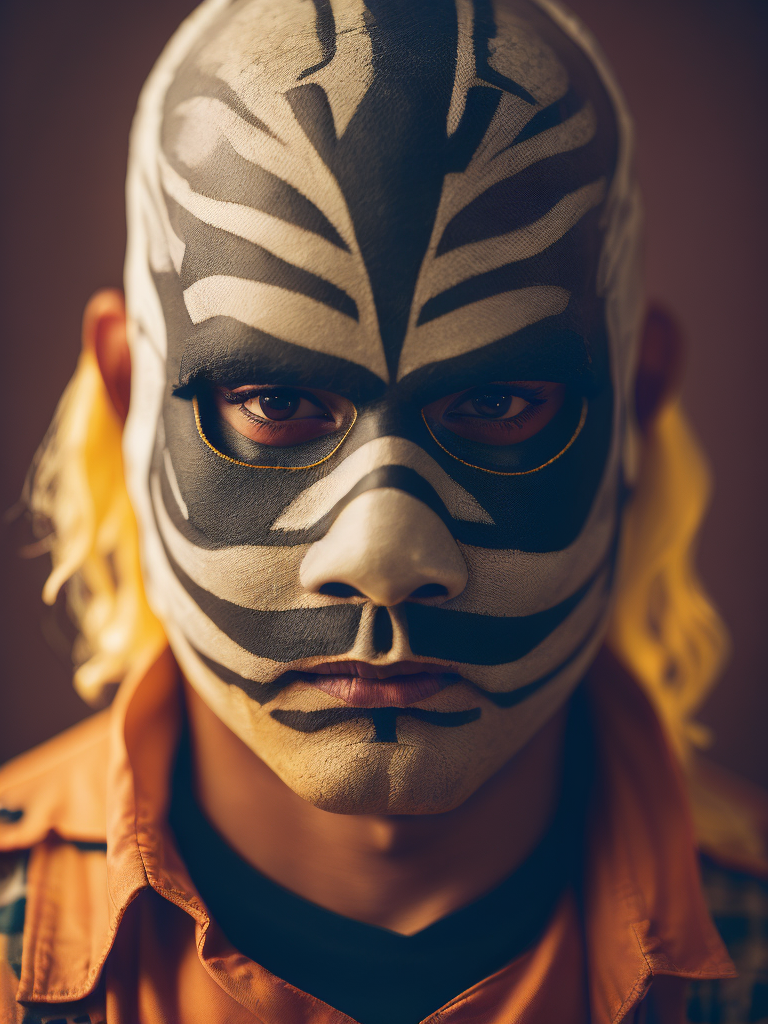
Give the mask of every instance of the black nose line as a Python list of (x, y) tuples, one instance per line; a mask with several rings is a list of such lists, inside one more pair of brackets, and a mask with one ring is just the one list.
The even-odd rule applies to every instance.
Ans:
[(441, 498), (429, 482), (416, 471), (409, 467), (398, 465), (385, 465), (377, 468), (369, 472), (338, 500), (331, 509), (306, 531), (306, 538), (309, 543), (323, 538), (345, 507), (362, 494), (370, 490), (388, 488), (400, 490), (418, 499), (434, 512), (444, 523), (452, 533), (453, 518)]

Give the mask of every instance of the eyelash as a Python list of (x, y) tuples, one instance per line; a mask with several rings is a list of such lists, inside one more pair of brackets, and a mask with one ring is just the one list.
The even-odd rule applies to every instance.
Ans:
[[(509, 419), (488, 421), (505, 429), (512, 429), (518, 427), (535, 415), (538, 408), (546, 404), (548, 397), (539, 398), (545, 391), (544, 387), (528, 388), (516, 385), (505, 392), (503, 388), (497, 388), (499, 393), (510, 393), (514, 396), (522, 398), (530, 404), (514, 417)], [(455, 410), (466, 402), (471, 400), (476, 391), (470, 391), (457, 399), (454, 406), (445, 411), (444, 415), (451, 415)]]
[(250, 400), (270, 390), (274, 390), (267, 387), (249, 389), (248, 391), (235, 393), (223, 388), (221, 390), (221, 394), (225, 401), (233, 405), (243, 405)]
[[(240, 407), (243, 414), (258, 424), (266, 423), (271, 424), (283, 423), (287, 421), (264, 420), (245, 408), (245, 404), (258, 396), (274, 391), (275, 387), (265, 386), (236, 393), (223, 389), (221, 395), (227, 403)], [(327, 415), (328, 411), (321, 401), (312, 394), (304, 392), (300, 389), (289, 389), (296, 392), (302, 398), (310, 402)]]

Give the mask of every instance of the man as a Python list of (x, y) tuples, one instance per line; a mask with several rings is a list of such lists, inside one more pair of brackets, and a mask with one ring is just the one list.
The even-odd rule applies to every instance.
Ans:
[[(690, 979), (698, 982), (692, 1012), (735, 970), (704, 905), (681, 773), (671, 747), (684, 733), (671, 696), (715, 665), (721, 643), (707, 604), (677, 647), (667, 636), (668, 603), (691, 597), (659, 568), (638, 607), (649, 513), (669, 517), (669, 492), (649, 494), (648, 475), (680, 457), (679, 485), (697, 481), (679, 414), (665, 404), (679, 372), (675, 330), (660, 313), (644, 320), (637, 266), (639, 231), (628, 116), (592, 40), (551, 2), (207, 0), (175, 34), (144, 88), (134, 129), (128, 187), (127, 317), (118, 293), (99, 293), (85, 311), (83, 359), (32, 480), (33, 507), (54, 525), (51, 598), (66, 579), (89, 652), (75, 683), (96, 700), (109, 683), (122, 682), (112, 708), (7, 767), (0, 779), (6, 947), (2, 995), (8, 1020), (333, 1022), (683, 1021)], [(657, 699), (657, 711), (603, 645), (609, 625), (615, 648)], [(756, 832), (745, 826), (731, 863), (758, 862)], [(649, 649), (666, 660), (655, 674), (642, 659)]]

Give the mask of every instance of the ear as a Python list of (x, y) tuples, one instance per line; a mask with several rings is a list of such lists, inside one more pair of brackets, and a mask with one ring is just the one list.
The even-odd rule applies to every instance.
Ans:
[(125, 303), (122, 291), (115, 289), (102, 289), (92, 296), (84, 310), (82, 333), (82, 349), (94, 352), (105, 386), (118, 418), (124, 423), (128, 413), (131, 382), (131, 363), (127, 337)]
[(641, 341), (635, 386), (635, 398), (636, 414), (639, 426), (645, 433), (663, 406), (681, 390), (685, 358), (685, 347), (681, 331), (673, 315), (661, 305), (651, 304), (647, 313)]

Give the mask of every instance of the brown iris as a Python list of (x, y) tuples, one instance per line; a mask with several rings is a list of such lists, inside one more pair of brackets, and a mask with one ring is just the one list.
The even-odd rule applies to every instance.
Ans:
[(262, 413), (269, 419), (279, 421), (287, 420), (294, 416), (300, 407), (301, 397), (297, 392), (284, 389), (264, 392), (258, 398), (258, 404)]
[(275, 447), (288, 447), (316, 439), (348, 427), (355, 417), (354, 406), (348, 400), (329, 392), (296, 388), (244, 385), (233, 388), (219, 386), (214, 389), (214, 400), (219, 413), (228, 424), (244, 436), (259, 443)]

